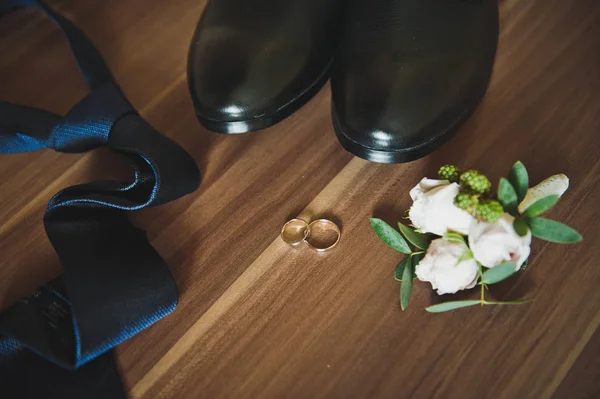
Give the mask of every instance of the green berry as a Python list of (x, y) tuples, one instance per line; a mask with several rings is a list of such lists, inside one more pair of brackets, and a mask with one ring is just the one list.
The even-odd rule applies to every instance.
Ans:
[(454, 200), (454, 204), (458, 207), (472, 214), (475, 212), (475, 208), (479, 201), (477, 196), (472, 194), (464, 193), (459, 193)]
[(493, 200), (481, 200), (475, 207), (475, 213), (477, 218), (486, 222), (493, 223), (497, 221), (503, 214), (503, 208), (499, 201)]
[(457, 167), (453, 165), (445, 165), (439, 168), (438, 174), (439, 178), (444, 180), (448, 180), (451, 182), (458, 182), (459, 180), (460, 173)]
[(463, 173), (460, 177), (460, 181), (462, 188), (468, 192), (476, 194), (483, 194), (488, 193), (491, 189), (491, 183), (487, 177), (479, 172), (475, 170), (470, 170)]

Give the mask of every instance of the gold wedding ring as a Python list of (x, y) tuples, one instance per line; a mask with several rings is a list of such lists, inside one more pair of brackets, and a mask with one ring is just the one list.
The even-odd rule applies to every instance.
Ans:
[(309, 233), (309, 227), (308, 223), (301, 219), (292, 219), (286, 223), (283, 227), (281, 231), (281, 237), (284, 242), (292, 246), (296, 246), (302, 243), (307, 237)]
[(313, 250), (320, 253), (330, 250), (337, 245), (340, 239), (341, 235), (339, 227), (331, 221), (326, 219), (320, 219), (313, 221), (309, 224), (305, 221), (301, 219), (292, 219), (284, 225), (281, 231), (281, 237), (284, 242), (292, 246), (296, 246), (304, 242)]
[(331, 221), (326, 219), (319, 219), (309, 223), (309, 232), (308, 236), (305, 240), (310, 247), (317, 252), (324, 252), (333, 248), (338, 244), (341, 235), (339, 227)]

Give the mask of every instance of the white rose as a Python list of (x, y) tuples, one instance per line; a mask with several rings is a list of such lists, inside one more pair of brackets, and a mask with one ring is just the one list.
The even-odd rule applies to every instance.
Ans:
[(454, 199), (459, 192), (459, 185), (456, 183), (451, 183), (447, 180), (436, 180), (424, 178), (410, 191), (410, 195), (413, 200), (413, 204), (409, 211), (409, 218), (414, 226), (424, 233), (432, 233), (441, 236), (450, 231), (454, 231), (464, 235), (468, 234), (471, 225), (475, 222), (475, 218), (467, 212), (454, 205)]
[(465, 243), (450, 241), (441, 238), (432, 241), (425, 256), (416, 267), (416, 276), (420, 281), (430, 282), (439, 295), (446, 294), (453, 294), (460, 290), (473, 288), (477, 282), (478, 278), (478, 267), (477, 262), (473, 258), (459, 262), (459, 260), (468, 249)]
[(522, 237), (517, 234), (513, 227), (514, 217), (505, 212), (502, 217), (494, 223), (478, 222), (471, 227), (469, 234), (469, 246), (476, 260), (484, 266), (489, 268), (505, 262), (516, 262), (516, 269), (518, 270), (528, 257), (530, 253), (531, 233), (529, 230), (526, 236)]

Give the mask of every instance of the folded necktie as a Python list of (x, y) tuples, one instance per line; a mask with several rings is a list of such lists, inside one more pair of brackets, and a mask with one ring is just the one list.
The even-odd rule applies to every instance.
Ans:
[(41, 9), (64, 31), (76, 60), (90, 88), (90, 93), (63, 116), (26, 106), (0, 102), (0, 153), (15, 153), (50, 148), (62, 152), (85, 152), (104, 145), (128, 160), (134, 172), (132, 182), (104, 180), (65, 188), (51, 199), (43, 218), (46, 233), (60, 260), (63, 274), (0, 313), (0, 398), (125, 398), (115, 367), (111, 349), (170, 313), (176, 307), (178, 296), (176, 285), (165, 262), (149, 243), (145, 233), (128, 222), (127, 212), (169, 202), (196, 190), (201, 179), (194, 160), (178, 145), (158, 132), (138, 114), (119, 89), (102, 57), (87, 37), (73, 24), (38, 0), (0, 0), (0, 13), (16, 8), (33, 7)]

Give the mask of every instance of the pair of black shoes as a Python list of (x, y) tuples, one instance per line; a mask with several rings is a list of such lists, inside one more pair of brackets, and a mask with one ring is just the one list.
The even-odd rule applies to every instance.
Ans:
[(410, 161), (428, 154), (448, 138), (472, 113), (485, 94), (492, 70), (498, 38), (498, 15), (497, 0), (210, 0), (199, 23), (192, 42), (189, 63), (190, 88), (199, 121), (210, 130), (226, 133), (243, 133), (268, 127), (280, 121), (301, 107), (331, 78), (333, 123), (340, 142), (351, 153), (374, 162), (395, 163)]

